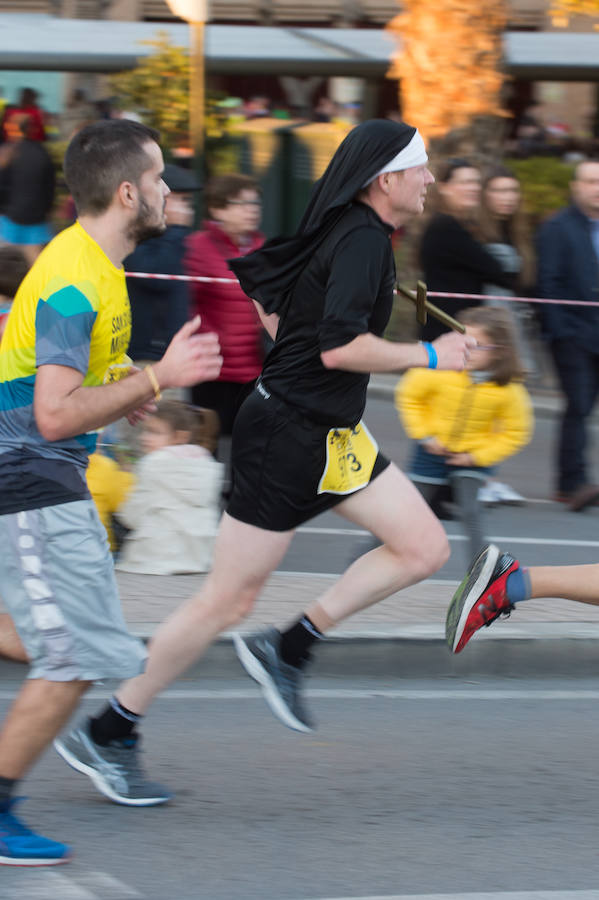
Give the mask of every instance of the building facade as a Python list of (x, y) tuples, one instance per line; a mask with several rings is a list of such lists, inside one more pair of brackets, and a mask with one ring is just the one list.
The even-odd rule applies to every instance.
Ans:
[[(209, 0), (209, 23), (222, 26), (278, 26), (287, 30), (311, 28), (331, 29), (331, 42), (344, 29), (381, 30), (401, 9), (401, 0)], [(366, 99), (368, 114), (385, 114), (398, 109), (397, 85), (379, 76), (366, 84), (361, 78), (333, 77), (317, 72), (313, 79), (286, 72), (279, 78), (272, 71), (244, 73), (241, 80), (238, 72), (212, 71), (208, 62), (208, 83), (212, 89), (245, 96), (267, 94), (278, 103), (290, 103), (302, 93), (312, 106), (325, 96), (347, 103)], [(547, 127), (583, 134), (597, 133), (597, 122), (599, 65), (595, 76), (578, 76), (567, 60), (538, 75), (515, 74), (508, 83), (509, 105), (516, 115), (535, 102), (535, 116)], [(165, 0), (0, 0), (0, 14), (39, 14), (69, 19), (129, 22), (169, 24), (179, 22)], [(568, 22), (557, 22), (550, 16), (550, 0), (510, 0), (507, 32), (537, 34), (589, 34), (598, 23), (591, 16), (575, 16)], [(29, 80), (35, 88), (38, 80), (50, 109), (56, 110), (75, 84), (96, 95), (102, 93), (103, 83), (100, 76), (78, 73), (62, 77), (59, 84), (58, 76), (44, 77), (42, 72), (35, 74), (31, 64)], [(0, 86), (9, 98), (24, 73), (0, 73)], [(314, 41), (326, 42), (320, 30)]]

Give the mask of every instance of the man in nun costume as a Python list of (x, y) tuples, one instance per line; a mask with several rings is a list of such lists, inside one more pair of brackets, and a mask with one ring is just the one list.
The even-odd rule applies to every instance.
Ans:
[[(274, 239), (252, 254), (229, 263), (247, 294), (252, 298), (274, 343), (255, 389), (239, 411), (233, 431), (231, 498), (216, 540), (213, 567), (199, 594), (182, 605), (159, 629), (152, 641), (146, 673), (123, 684), (93, 725), (106, 741), (127, 739), (155, 696), (195, 661), (220, 632), (239, 624), (249, 613), (266, 580), (284, 557), (297, 527), (328, 508), (377, 537), (383, 544), (360, 558), (323, 595), (309, 602), (297, 620), (281, 632), (273, 628), (252, 636), (237, 635), (234, 642), (242, 665), (261, 686), (272, 711), (286, 726), (306, 733), (314, 727), (301, 695), (302, 678), (315, 644), (330, 630), (351, 615), (436, 572), (450, 555), (444, 529), (408, 478), (382, 454), (362, 419), (370, 372), (400, 372), (414, 366), (462, 370), (474, 339), (454, 332), (440, 337), (433, 344), (389, 342), (382, 337), (392, 309), (395, 269), (391, 241), (392, 231), (423, 212), (426, 188), (433, 181), (423, 140), (414, 127), (386, 120), (370, 120), (354, 128), (343, 141), (314, 190), (296, 235), (288, 239)], [(75, 765), (90, 731), (86, 723), (56, 747), (75, 767), (86, 772), (86, 763)], [(102, 790), (102, 774), (92, 765), (94, 783)]]

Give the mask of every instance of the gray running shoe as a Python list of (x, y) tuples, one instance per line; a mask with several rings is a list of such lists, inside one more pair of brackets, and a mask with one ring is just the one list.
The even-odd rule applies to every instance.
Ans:
[(166, 803), (173, 795), (162, 785), (149, 781), (142, 767), (139, 748), (140, 736), (136, 735), (102, 746), (94, 742), (90, 735), (89, 723), (85, 722), (70, 732), (65, 738), (54, 740), (54, 746), (59, 755), (74, 769), (89, 776), (97, 789), (115, 803), (132, 806), (151, 806)]
[(306, 733), (313, 731), (313, 723), (304, 708), (300, 692), (303, 675), (301, 669), (287, 664), (282, 660), (279, 651), (281, 636), (277, 629), (271, 628), (253, 636), (244, 638), (237, 634), (233, 636), (235, 649), (241, 663), (248, 674), (261, 685), (264, 697), (276, 717), (289, 728)]

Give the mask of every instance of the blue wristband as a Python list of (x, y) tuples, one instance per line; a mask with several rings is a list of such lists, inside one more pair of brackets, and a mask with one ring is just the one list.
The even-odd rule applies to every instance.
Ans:
[(437, 353), (435, 349), (431, 343), (423, 341), (422, 345), (425, 349), (428, 355), (428, 369), (436, 369), (438, 364), (438, 358)]

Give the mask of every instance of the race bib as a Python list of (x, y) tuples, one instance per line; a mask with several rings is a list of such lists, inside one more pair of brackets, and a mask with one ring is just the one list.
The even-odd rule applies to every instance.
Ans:
[(349, 494), (365, 486), (369, 483), (379, 447), (364, 423), (360, 421), (354, 428), (338, 428), (329, 430), (326, 439), (326, 464), (318, 486), (318, 493)]

